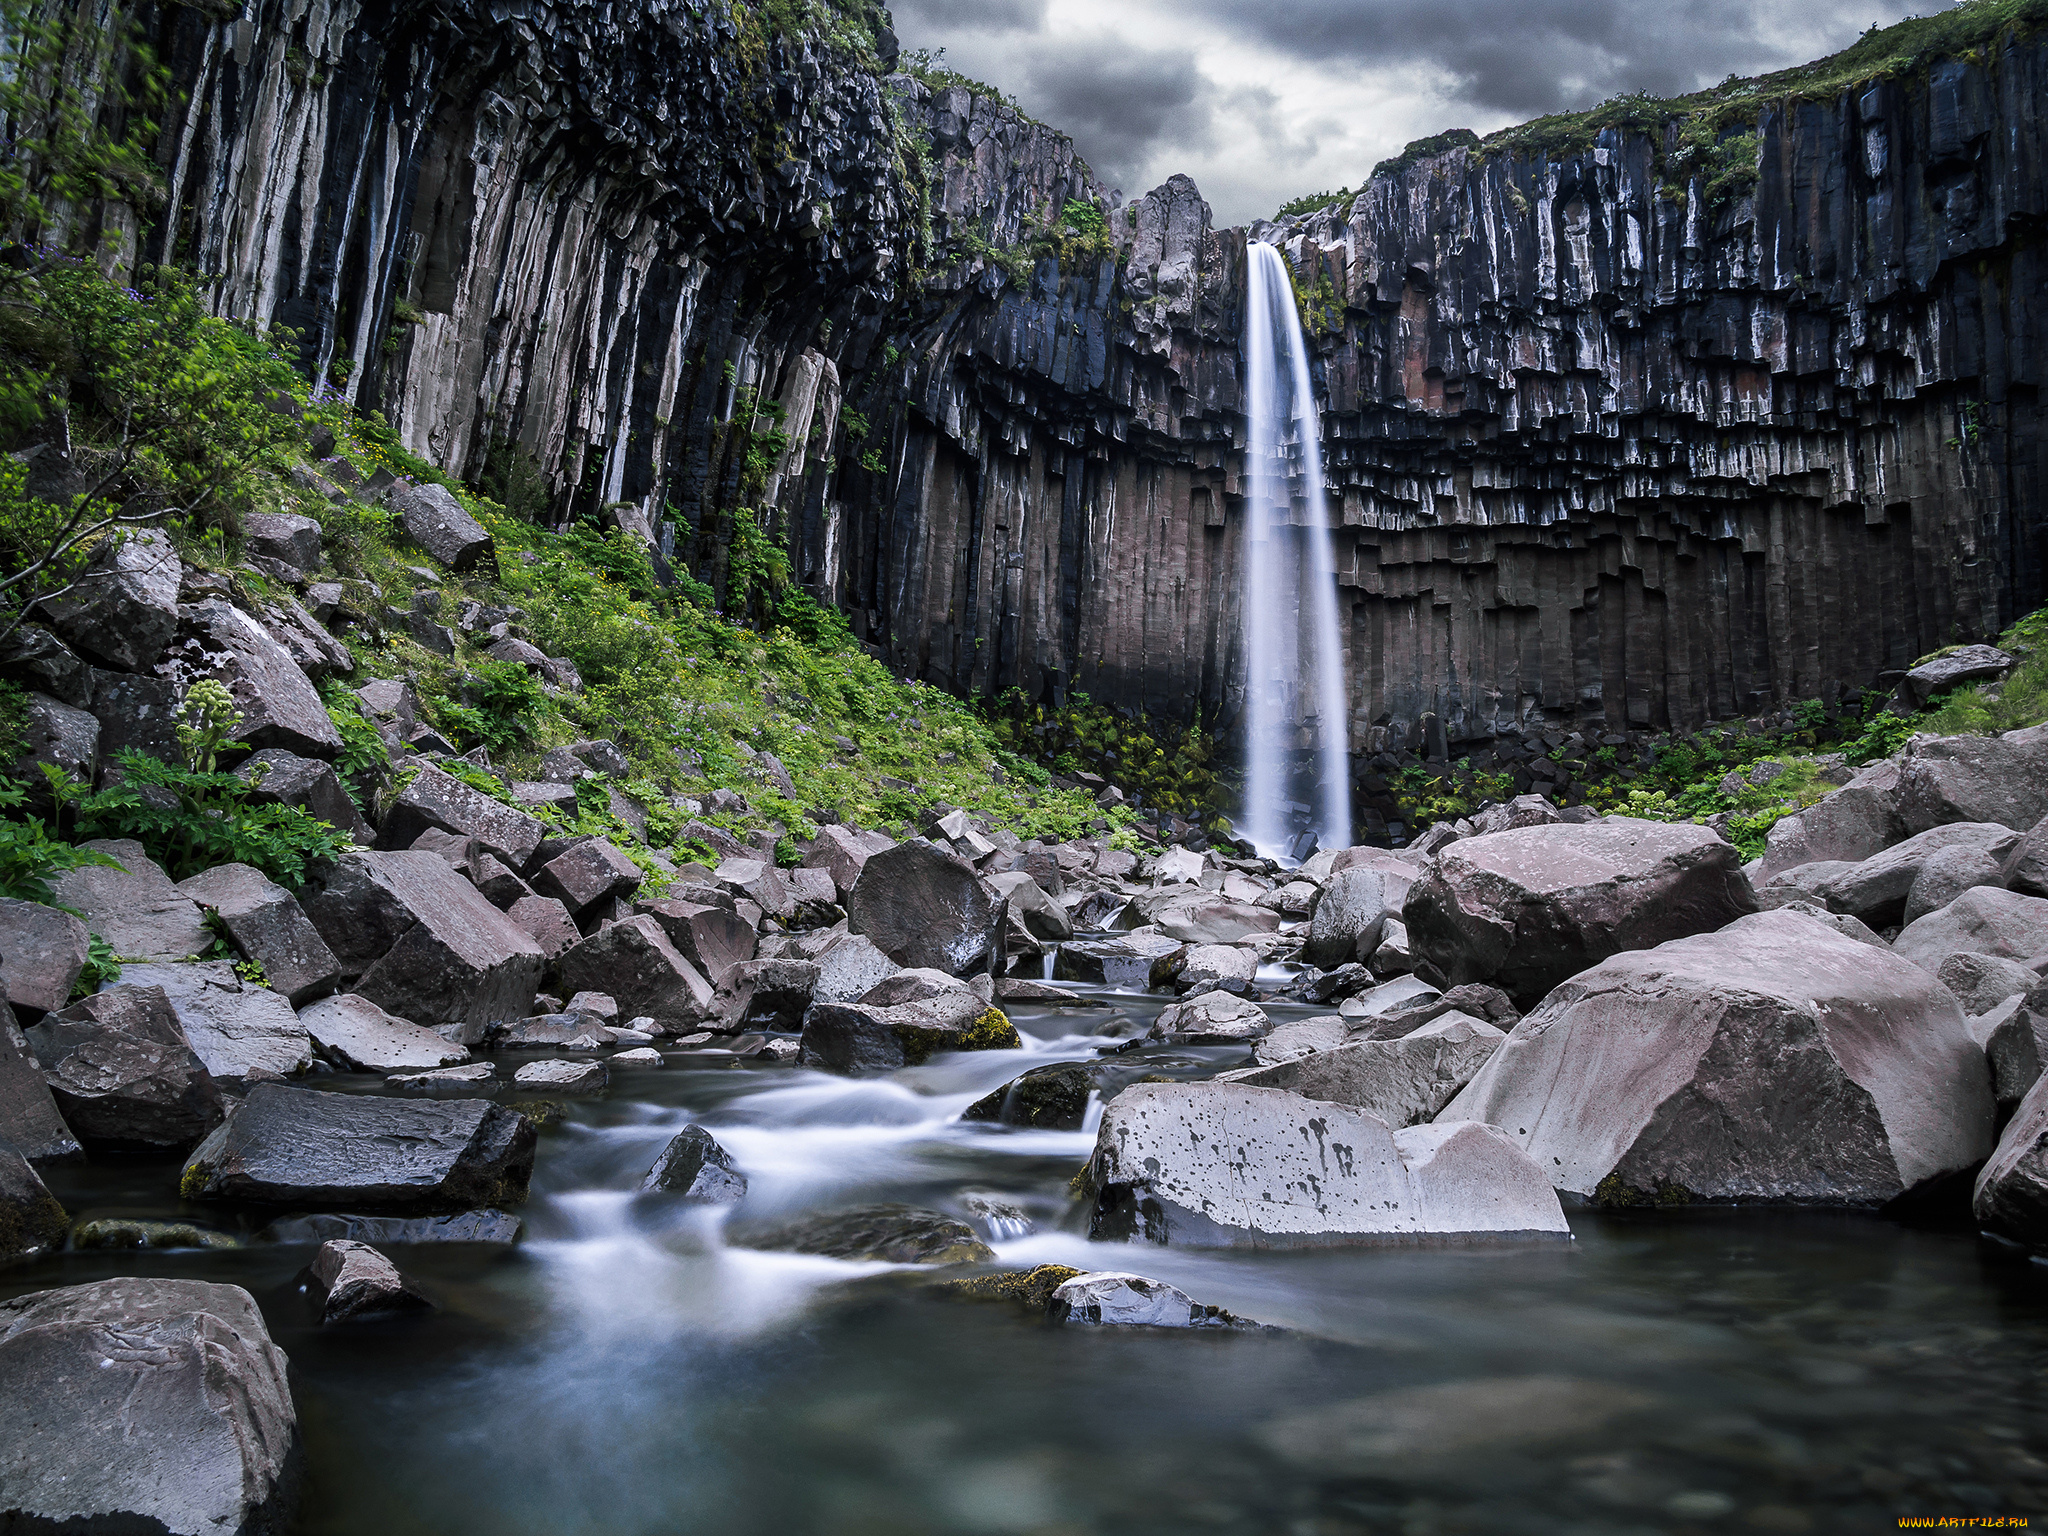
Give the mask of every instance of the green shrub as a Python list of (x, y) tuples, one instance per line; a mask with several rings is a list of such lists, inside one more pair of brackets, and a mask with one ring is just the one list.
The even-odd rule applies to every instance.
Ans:
[[(122, 867), (112, 858), (99, 852), (79, 848), (51, 836), (48, 826), (38, 818), (0, 820), (0, 897), (54, 905), (52, 881), (73, 870), (88, 867)], [(0, 785), (0, 811), (19, 811), (27, 796), (19, 785)]]
[(177, 881), (223, 863), (248, 863), (277, 883), (296, 890), (316, 863), (332, 860), (354, 846), (351, 838), (295, 806), (253, 803), (250, 784), (231, 773), (198, 771), (168, 764), (131, 749), (115, 754), (119, 780), (77, 801), (77, 834), (84, 840), (104, 838), (133, 839)]

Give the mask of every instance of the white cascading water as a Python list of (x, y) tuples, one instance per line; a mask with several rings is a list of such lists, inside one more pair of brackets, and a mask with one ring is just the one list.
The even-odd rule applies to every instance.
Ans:
[[(1346, 693), (1339, 611), (1321, 455), (1321, 423), (1311, 384), (1306, 345), (1284, 256), (1271, 244), (1249, 244), (1245, 344), (1249, 426), (1245, 582), (1247, 767), (1245, 807), (1238, 827), (1262, 853), (1279, 858), (1305, 853), (1296, 805), (1308, 805), (1307, 827), (1321, 848), (1345, 848), (1351, 841)], [(1293, 766), (1301, 749), (1314, 747), (1314, 785), (1301, 784)]]

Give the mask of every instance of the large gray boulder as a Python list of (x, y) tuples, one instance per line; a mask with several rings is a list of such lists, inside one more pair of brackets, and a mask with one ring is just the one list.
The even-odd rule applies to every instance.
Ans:
[(1944, 957), (1934, 970), (1938, 978), (1956, 998), (1967, 1018), (1988, 1014), (2009, 998), (2030, 992), (2042, 983), (2040, 975), (2022, 962), (2007, 958), (1968, 952), (1957, 952)]
[(240, 1110), (195, 1149), (183, 1170), (179, 1189), (186, 1199), (241, 1201), (273, 1205), (415, 1212), (463, 1210), (523, 1201), (532, 1169), (536, 1137), (533, 1121), (517, 1112), (478, 1100), (414, 1101), (320, 1091), (265, 1083), (252, 1089)]
[(60, 1113), (37, 1056), (32, 1051), (9, 1009), (0, 1008), (0, 1138), (15, 1147), (24, 1157), (38, 1164), (72, 1160), (80, 1157), (82, 1148)]
[(223, 1095), (190, 1043), (162, 988), (127, 984), (104, 990), (44, 1019), (25, 1033), (67, 1124), (86, 1144), (116, 1149), (185, 1150), (225, 1119)]
[[(0, 1267), (47, 1254), (63, 1245), (69, 1226), (68, 1214), (48, 1189), (34, 1167), (11, 1142), (0, 1135)], [(4, 1478), (0, 1478), (0, 1490), (4, 1490)]]
[(99, 720), (92, 714), (40, 693), (29, 693), (26, 698), (20, 723), (21, 755), (11, 766), (11, 775), (25, 791), (24, 810), (51, 822), (57, 817), (51, 791), (42, 769), (55, 768), (73, 783), (88, 787), (97, 779), (101, 755)]
[(918, 838), (869, 857), (846, 904), (850, 931), (864, 935), (900, 966), (939, 968), (957, 976), (1002, 973), (1007, 902), (990, 891), (965, 859)]
[(2048, 724), (1988, 737), (1913, 738), (1900, 755), (1896, 800), (1906, 832), (1917, 833), (1938, 825), (1961, 822), (1995, 822), (2024, 833), (2048, 815)]
[(1064, 907), (1052, 899), (1030, 874), (1022, 870), (993, 874), (986, 879), (989, 888), (1008, 901), (1011, 913), (1020, 920), (1032, 938), (1051, 943), (1064, 942), (1073, 936), (1073, 925)]
[(297, 1007), (332, 990), (341, 972), (337, 958), (292, 894), (247, 864), (228, 864), (208, 869), (178, 884), (177, 889), (201, 908), (214, 913), (242, 955), (261, 966), (268, 984)]
[(419, 1072), (460, 1064), (470, 1059), (468, 1049), (410, 1021), (390, 1015), (367, 998), (350, 992), (321, 999), (301, 1009), (297, 1017), (327, 1059), (354, 1070), (382, 1073)]
[(801, 1066), (836, 1073), (882, 1072), (920, 1065), (941, 1052), (1020, 1048), (1022, 1042), (1013, 1024), (1001, 1010), (975, 992), (962, 988), (892, 1005), (813, 1003), (805, 1017), (798, 1061)]
[(1116, 938), (1082, 939), (1060, 945), (1054, 959), (1055, 980), (1098, 984), (1126, 990), (1142, 990), (1149, 985), (1152, 966), (1160, 958), (1181, 949), (1181, 943), (1162, 934), (1133, 933)]
[(203, 953), (214, 941), (197, 904), (147, 855), (141, 844), (132, 840), (97, 840), (80, 845), (112, 858), (119, 867), (89, 866), (67, 872), (52, 885), (56, 903), (75, 912), (91, 931), (100, 935), (124, 959), (180, 961)]
[(1082, 1178), (1092, 1239), (1140, 1239), (1179, 1246), (1273, 1248), (1335, 1245), (1417, 1237), (1568, 1232), (1564, 1216), (1544, 1174), (1502, 1131), (1483, 1124), (1439, 1124), (1395, 1132), (1377, 1117), (1353, 1107), (1316, 1101), (1279, 1089), (1212, 1082), (1132, 1085), (1106, 1105), (1094, 1154)]
[(1769, 830), (1760, 878), (1767, 880), (1797, 866), (1824, 861), (1855, 862), (1865, 859), (1902, 840), (1907, 833), (1896, 803), (1898, 764), (1888, 758), (1870, 766), (1849, 783), (1798, 814), (1782, 818)]
[(1945, 907), (1920, 918), (1901, 931), (1892, 944), (1894, 954), (1935, 973), (1949, 955), (1964, 952), (2023, 961), (2048, 954), (2048, 899), (2024, 896), (2001, 889), (1982, 887), (1969, 890)]
[(567, 910), (558, 900), (531, 895), (517, 898), (505, 912), (509, 920), (532, 938), (547, 959), (552, 960), (579, 940), (580, 933)]
[(1702, 826), (1611, 818), (1594, 824), (1542, 826), (1465, 839), (1444, 848), (1411, 888), (1402, 913), (1415, 954), (1431, 963), (1453, 984), (1492, 981), (1526, 1010), (1566, 978), (1614, 954), (1717, 929), (1758, 907), (1734, 847)]
[(556, 975), (565, 991), (605, 991), (615, 998), (626, 1017), (649, 1016), (665, 1027), (697, 1024), (715, 1016), (719, 1009), (710, 983), (671, 943), (655, 918), (644, 915), (609, 925), (563, 952), (556, 960)]
[(1229, 1074), (1230, 1080), (1255, 1086), (1285, 1089), (1311, 1099), (1343, 1104), (1366, 1110), (1397, 1129), (1432, 1120), (1471, 1080), (1507, 1039), (1504, 1030), (1455, 1012), (1439, 1018), (1398, 1039), (1359, 1041), (1295, 1055), (1285, 1061)]
[(572, 914), (581, 914), (611, 899), (629, 899), (645, 879), (642, 870), (610, 841), (593, 837), (576, 843), (542, 867), (534, 874), (533, 889), (538, 894), (560, 900)]
[(37, 902), (0, 898), (0, 985), (13, 1008), (39, 1012), (64, 1007), (90, 954), (90, 935), (84, 923), (70, 913)]
[[(1988, 823), (1957, 823), (1932, 828), (1858, 862), (1828, 865), (1825, 875), (1794, 875), (1804, 889), (1831, 910), (1853, 916), (1874, 929), (1900, 925), (1918, 886), (1923, 902), (1929, 888), (1926, 877), (1942, 856), (1962, 855), (1973, 860), (1991, 884), (1999, 881), (2002, 861), (2019, 842), (2019, 835), (2003, 825)], [(1950, 893), (1951, 899), (1968, 885)]]
[(319, 567), (323, 533), (321, 524), (314, 518), (296, 514), (252, 513), (243, 518), (244, 546), (248, 553), (279, 561), (303, 573), (315, 572)]
[(436, 483), (397, 487), (387, 498), (387, 507), (400, 518), (409, 537), (440, 564), (455, 572), (471, 570), (494, 556), (492, 536), (462, 507), (451, 491)]
[(1184, 945), (1159, 957), (1148, 972), (1148, 984), (1153, 988), (1171, 987), (1182, 994), (1215, 990), (1244, 994), (1251, 989), (1258, 970), (1258, 954), (1247, 946), (1202, 943)]
[(2035, 1250), (2048, 1251), (2048, 1076), (2042, 1076), (2021, 1101), (1989, 1159), (1978, 1176), (1973, 1193), (1973, 1213), (1982, 1227)]
[(499, 801), (427, 763), (394, 801), (379, 832), (376, 846), (386, 851), (410, 849), (423, 832), (433, 829), (474, 838), (516, 873), (525, 873), (548, 832), (546, 825), (531, 815)]
[(1479, 1074), (1442, 1112), (1447, 1119), (1480, 1119), (1507, 1129), (1563, 1191), (1598, 1203), (1777, 1202), (1873, 1208), (1974, 1165), (1990, 1150), (1993, 1109), (1986, 1065), (1953, 997), (1927, 972), (1797, 913), (1771, 912), (1745, 918), (1721, 930), (1614, 957), (1564, 983), (1517, 1027)]
[(1413, 883), (1412, 870), (1407, 875), (1384, 867), (1349, 867), (1333, 875), (1316, 901), (1302, 958), (1311, 964), (1328, 969), (1350, 962), (1368, 962), (1380, 941), (1386, 918), (1400, 915)]
[(98, 747), (103, 764), (111, 762), (123, 750), (133, 749), (164, 762), (177, 763), (183, 758), (176, 733), (179, 698), (176, 685), (170, 679), (95, 671), (90, 709), (100, 724)]
[(2042, 1076), (2044, 1063), (2048, 1063), (2048, 988), (2037, 987), (2028, 995), (2009, 998), (1983, 1015), (1968, 1020), (1972, 1035), (1983, 1047), (1991, 1071), (1994, 1099), (2001, 1114), (2009, 1116)]
[(1281, 919), (1274, 910), (1187, 885), (1146, 892), (1133, 899), (1118, 920), (1124, 926), (1154, 925), (1166, 936), (1190, 943), (1230, 943), (1277, 931)]
[(38, 605), (55, 630), (73, 647), (101, 663), (123, 672), (142, 672), (155, 665), (176, 632), (179, 620), (180, 561), (170, 536), (160, 529), (137, 529), (116, 540), (107, 540), (69, 590)]
[(546, 959), (541, 947), (524, 928), (496, 908), (437, 855), (425, 852), (350, 853), (321, 871), (301, 899), (309, 917), (334, 952), (351, 989), (398, 1017), (426, 1021), (484, 1024), (529, 1015)]
[(232, 738), (252, 749), (281, 748), (303, 756), (332, 759), (342, 750), (341, 737), (311, 681), (289, 653), (261, 624), (217, 597), (180, 611), (180, 641), (171, 654), (184, 683), (211, 676), (229, 687), (242, 718)]
[(123, 984), (162, 989), (189, 1043), (212, 1077), (231, 1084), (296, 1076), (312, 1065), (312, 1042), (284, 995), (237, 977), (229, 961), (180, 964), (157, 963), (124, 966)]
[(2021, 894), (2048, 897), (2048, 818), (2029, 830), (2008, 855), (2001, 871), (2002, 878), (1998, 883)]
[(284, 1355), (271, 1340), (254, 1299), (241, 1287), (197, 1281), (126, 1277), (22, 1295), (0, 1303), (0, 1378), (9, 1384), (10, 1427), (0, 1464), (0, 1529), (27, 1531), (166, 1533), (170, 1536), (270, 1536), (291, 1529), (303, 1456)]
[(1993, 681), (2003, 677), (2015, 664), (2016, 657), (1993, 646), (1977, 644), (1958, 647), (1916, 666), (1906, 674), (1905, 685), (1915, 703), (1923, 706), (1936, 694), (1966, 683)]
[(857, 1002), (881, 982), (904, 969), (877, 948), (866, 936), (849, 934), (827, 949), (818, 961), (818, 975), (811, 994), (814, 1002)]
[(739, 916), (732, 906), (670, 898), (637, 904), (641, 913), (654, 919), (673, 947), (714, 987), (722, 986), (734, 967), (753, 958), (759, 940), (755, 928)]

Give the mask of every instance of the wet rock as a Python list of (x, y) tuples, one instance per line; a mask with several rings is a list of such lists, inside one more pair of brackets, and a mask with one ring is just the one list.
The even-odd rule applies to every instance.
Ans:
[(1231, 1074), (1231, 1080), (1253, 1086), (1285, 1089), (1315, 1100), (1344, 1104), (1366, 1110), (1396, 1129), (1431, 1121), (1466, 1086), (1507, 1037), (1499, 1028), (1460, 1014), (1448, 1014), (1398, 1039), (1357, 1041), (1298, 1055), (1286, 1061)]
[(115, 1149), (187, 1149), (226, 1117), (222, 1095), (190, 1043), (161, 987), (123, 985), (104, 990), (44, 1019), (25, 1033), (67, 1125), (85, 1143)]
[[(1853, 915), (1872, 929), (1899, 926), (1919, 882), (1942, 855), (1963, 854), (1993, 882), (2000, 878), (2003, 859), (2019, 842), (2018, 834), (1998, 824), (1961, 823), (1935, 827), (1857, 863), (1842, 865), (1806, 886), (1812, 896), (1833, 911)], [(1959, 885), (1949, 898), (1970, 886)]]
[(1463, 840), (1443, 850), (1410, 891), (1403, 916), (1418, 956), (1427, 959), (1453, 983), (1492, 982), (1523, 1007), (1531, 1007), (1561, 981), (1613, 954), (1712, 930), (1758, 908), (1734, 847), (1703, 827), (1611, 818), (1594, 824), (1542, 826)]
[(120, 1278), (0, 1300), (0, 1378), (10, 1382), (11, 1423), (0, 1522), (24, 1530), (167, 1532), (187, 1536), (257, 1536), (291, 1527), (297, 1498), (302, 1454), (284, 1354), (272, 1342), (253, 1298), (240, 1287), (187, 1280)]
[(386, 1086), (400, 1091), (423, 1093), (477, 1089), (491, 1090), (497, 1087), (497, 1073), (495, 1064), (490, 1062), (470, 1062), (460, 1065), (413, 1073), (396, 1074), (386, 1077)]
[(799, 1064), (813, 1069), (844, 1073), (890, 1071), (921, 1064), (939, 1052), (1020, 1048), (1021, 1040), (1006, 1014), (974, 993), (961, 990), (922, 1000), (887, 1006), (815, 1002), (804, 1020)]
[(934, 1287), (938, 1294), (954, 1299), (976, 1302), (1006, 1302), (1018, 1305), (1043, 1317), (1059, 1285), (1084, 1273), (1069, 1266), (1047, 1263), (1026, 1271), (1008, 1271), (941, 1282)]
[(92, 667), (45, 628), (25, 623), (0, 643), (0, 677), (19, 684), (32, 693), (40, 692), (76, 708), (89, 708), (100, 718), (103, 734), (106, 726), (105, 714), (97, 707), (95, 695), (101, 685), (120, 676)]
[(469, 1052), (432, 1030), (391, 1015), (364, 996), (346, 993), (320, 1000), (300, 1010), (297, 1017), (326, 1057), (352, 1070), (382, 1073), (418, 1072), (453, 1066), (468, 1060)]
[(135, 986), (161, 988), (192, 1048), (213, 1078), (231, 1084), (294, 1076), (313, 1064), (312, 1042), (285, 997), (265, 987), (242, 981), (227, 961), (180, 964), (155, 963), (123, 966), (122, 982)]
[(605, 992), (596, 990), (584, 990), (573, 994), (565, 1005), (565, 1011), (587, 1013), (610, 1022), (617, 1022), (620, 1010), (616, 998)]
[(1092, 1095), (1098, 1090), (1095, 1075), (1084, 1064), (1064, 1063), (1053, 1066), (1036, 1068), (971, 1104), (960, 1116), (964, 1121), (994, 1123), (1029, 1129), (1071, 1131), (1083, 1129)]
[(819, 970), (812, 994), (816, 1002), (857, 1002), (883, 981), (903, 969), (863, 935), (849, 934), (827, 950), (818, 962)]
[(1905, 830), (1910, 834), (1952, 823), (1996, 823), (2024, 833), (2048, 815), (2048, 726), (2037, 726), (1989, 737), (1914, 738), (1900, 754), (1896, 800)]
[(720, 1027), (736, 1031), (748, 1025), (792, 1033), (801, 1029), (821, 968), (815, 963), (787, 959), (746, 961), (732, 968), (721, 991), (723, 1002)]
[(1770, 912), (1647, 951), (1616, 956), (1565, 983), (1523, 1022), (1443, 1115), (1502, 1125), (1564, 1191), (1601, 1203), (1755, 1201), (1876, 1207), (1976, 1164), (1991, 1144), (1992, 1106), (1983, 1060), (1952, 997), (1930, 974), (1801, 915)]
[[(700, 972), (714, 988), (722, 986), (734, 967), (753, 958), (759, 938), (754, 927), (738, 916), (733, 907), (676, 899), (640, 903), (640, 911), (656, 920), (674, 948)], [(849, 940), (844, 943), (866, 944), (866, 940)]]
[(1351, 962), (1368, 962), (1380, 943), (1386, 918), (1399, 917), (1413, 880), (1385, 869), (1355, 867), (1334, 875), (1316, 903), (1302, 957), (1309, 963), (1328, 968)]
[(580, 914), (608, 900), (630, 898), (645, 878), (642, 870), (607, 840), (592, 837), (574, 845), (543, 866), (534, 876), (534, 892), (560, 900), (572, 914)]
[(2048, 1075), (2037, 1080), (2020, 1103), (1974, 1186), (1972, 1211), (1982, 1228), (2038, 1251), (2048, 1251)]
[(607, 1089), (609, 1078), (608, 1066), (602, 1061), (549, 1060), (529, 1063), (519, 1068), (514, 1077), (514, 1086), (525, 1090), (552, 1093), (596, 1093)]
[(76, 1251), (171, 1250), (234, 1251), (244, 1246), (241, 1240), (231, 1234), (187, 1222), (160, 1221), (125, 1217), (87, 1217), (75, 1222), (70, 1233), (70, 1246)]
[(112, 858), (119, 867), (91, 866), (67, 872), (53, 884), (56, 903), (75, 912), (92, 932), (99, 933), (122, 958), (180, 961), (204, 952), (214, 940), (198, 907), (146, 853), (140, 843), (130, 840), (97, 840), (79, 845)]
[(732, 1245), (762, 1250), (803, 1253), (854, 1261), (926, 1264), (986, 1263), (995, 1256), (966, 1223), (938, 1212), (897, 1204), (878, 1204), (837, 1212), (808, 1216), (774, 1226), (748, 1227), (727, 1234)]
[(995, 990), (995, 999), (1000, 1002), (1068, 1008), (1103, 1008), (1109, 1006), (1104, 1000), (1086, 996), (1044, 982), (1009, 976), (998, 981)]
[(451, 1211), (516, 1202), (524, 1197), (533, 1162), (536, 1135), (528, 1117), (483, 1101), (414, 1102), (258, 1084), (235, 1115), (200, 1144), (186, 1164), (179, 1187), (185, 1198), (333, 1208), (364, 1207), (405, 1212)]
[(1110, 986), (1122, 990), (1141, 990), (1148, 986), (1152, 962), (1181, 948), (1180, 943), (1163, 935), (1134, 933), (1122, 937), (1077, 940), (1061, 945), (1054, 960), (1054, 979)]
[(1222, 991), (1212, 991), (1193, 996), (1178, 1004), (1162, 1009), (1149, 1030), (1149, 1038), (1168, 1040), (1178, 1044), (1203, 1045), (1248, 1044), (1264, 1033), (1270, 1021), (1264, 1009), (1248, 1000)]
[(581, 936), (566, 908), (556, 899), (529, 895), (516, 899), (506, 911), (507, 918), (531, 937), (546, 959), (551, 960), (577, 942)]
[(383, 1254), (366, 1243), (347, 1239), (324, 1241), (308, 1269), (309, 1288), (319, 1299), (321, 1325), (329, 1326), (363, 1318), (429, 1310), (435, 1305)]
[(565, 989), (605, 989), (630, 1015), (651, 1017), (666, 1029), (707, 1020), (715, 1016), (718, 1007), (711, 987), (702, 974), (670, 944), (660, 924), (651, 916), (644, 915), (612, 924), (567, 950), (556, 959), (557, 972)]
[(690, 1126), (671, 1140), (664, 1148), (640, 1186), (643, 1191), (671, 1194), (701, 1203), (721, 1205), (736, 1204), (745, 1197), (749, 1183), (726, 1150), (701, 1126)]
[(179, 700), (176, 687), (168, 679), (93, 671), (90, 710), (99, 722), (98, 748), (103, 767), (113, 762), (121, 751), (133, 749), (164, 762), (176, 763), (183, 760), (175, 729)]
[(83, 1151), (59, 1111), (43, 1071), (9, 1009), (0, 1006), (0, 1139), (8, 1142), (33, 1163), (41, 1164), (78, 1159)]
[(2027, 959), (2048, 954), (2048, 899), (2023, 896), (1996, 888), (1978, 888), (1967, 891), (1946, 907), (1922, 917), (1903, 930), (1892, 943), (1892, 953), (1934, 973), (1947, 957), (1960, 951), (2014, 959)]
[(1147, 977), (1148, 985), (1155, 989), (1170, 986), (1182, 994), (1194, 991), (1223, 991), (1242, 994), (1250, 989), (1258, 970), (1258, 957), (1255, 951), (1238, 945), (1187, 945), (1161, 956), (1153, 962)]
[(1131, 1086), (1108, 1103), (1083, 1183), (1092, 1239), (1138, 1240), (1196, 1247), (1275, 1247), (1321, 1246), (1433, 1235), (1566, 1233), (1564, 1216), (1542, 1171), (1495, 1126), (1439, 1123), (1398, 1132), (1363, 1110), (1310, 1100), (1282, 1090), (1214, 1082)]
[(1003, 968), (1003, 937), (1008, 903), (990, 892), (966, 861), (921, 839), (899, 844), (868, 859), (846, 904), (850, 931), (864, 935), (900, 966), (937, 968), (959, 976), (981, 973), (1000, 974)]
[(104, 545), (69, 592), (38, 605), (57, 633), (76, 649), (121, 672), (143, 672), (154, 666), (178, 630), (180, 562), (171, 538), (164, 530), (143, 528)]
[(501, 913), (437, 855), (423, 852), (352, 852), (322, 870), (300, 898), (310, 919), (334, 952), (353, 991), (401, 1018), (487, 1023), (528, 1013), (546, 960), (538, 943), (505, 913)]
[(993, 984), (979, 976), (969, 983), (940, 970), (928, 968), (912, 968), (898, 971), (880, 981), (858, 1000), (872, 1007), (890, 1007), (941, 999), (951, 1006), (971, 1008), (978, 1003), (984, 1005), (993, 1000)]
[(1935, 969), (1936, 976), (1953, 993), (1967, 1018), (1989, 1013), (2008, 998), (2029, 992), (2042, 982), (2038, 973), (2016, 960), (1963, 951), (1944, 957)]
[(171, 655), (185, 677), (213, 676), (230, 689), (242, 718), (232, 738), (252, 749), (281, 748), (302, 756), (332, 759), (342, 750), (340, 735), (313, 685), (289, 653), (257, 621), (217, 597), (180, 610), (180, 642)]
[(0, 984), (11, 1007), (38, 1012), (63, 1008), (89, 957), (90, 936), (84, 924), (74, 915), (37, 902), (0, 898)]
[[(543, 822), (495, 799), (427, 763), (391, 806), (378, 837), (378, 846), (385, 850), (408, 850), (424, 832), (433, 829), (476, 839), (481, 846), (516, 872), (526, 870), (548, 832)], [(541, 894), (559, 896), (559, 892), (544, 889)]]
[(613, 1068), (634, 1069), (658, 1069), (666, 1066), (666, 1060), (657, 1049), (650, 1047), (640, 1047), (616, 1053), (608, 1059), (608, 1065)]
[(271, 1222), (257, 1234), (258, 1241), (282, 1243), (319, 1243), (334, 1239), (347, 1239), (382, 1245), (402, 1245), (445, 1242), (509, 1245), (518, 1241), (523, 1224), (519, 1217), (503, 1211), (481, 1208), (438, 1215), (405, 1217), (334, 1213), (291, 1215)]
[(1073, 936), (1073, 925), (1065, 910), (1046, 893), (1030, 875), (1021, 871), (993, 874), (986, 881), (990, 888), (1008, 901), (1012, 916), (1020, 920), (1033, 938), (1052, 943), (1063, 942)]
[(1224, 1328), (1241, 1325), (1227, 1314), (1195, 1302), (1184, 1292), (1168, 1284), (1123, 1272), (1099, 1271), (1080, 1274), (1061, 1283), (1050, 1298), (1047, 1311), (1052, 1322), (1094, 1326), (1132, 1326), (1178, 1328)]
[(213, 911), (243, 955), (261, 966), (270, 987), (298, 1006), (331, 991), (341, 972), (337, 958), (291, 894), (246, 864), (229, 864), (210, 869), (179, 883), (176, 889), (203, 909)]
[(12, 1142), (0, 1137), (0, 1266), (21, 1262), (61, 1248), (69, 1227), (69, 1217), (23, 1154)]
[(455, 572), (468, 571), (494, 559), (494, 545), (490, 535), (461, 505), (451, 492), (437, 483), (398, 487), (387, 498), (387, 506), (402, 522), (408, 536), (440, 564)]

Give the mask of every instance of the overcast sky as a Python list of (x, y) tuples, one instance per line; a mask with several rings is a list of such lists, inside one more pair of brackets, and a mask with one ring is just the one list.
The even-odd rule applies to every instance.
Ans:
[(1133, 198), (1178, 171), (1193, 175), (1224, 225), (1268, 215), (1293, 196), (1358, 184), (1374, 164), (1414, 139), (1463, 126), (1482, 133), (1544, 113), (1588, 106), (1626, 90), (1671, 95), (1813, 59), (1847, 45), (1868, 27), (1943, 8), (1940, 0), (1438, 0), (892, 0), (902, 45), (946, 49), (945, 64), (1008, 91), (1030, 112), (1070, 134), (1098, 175)]

